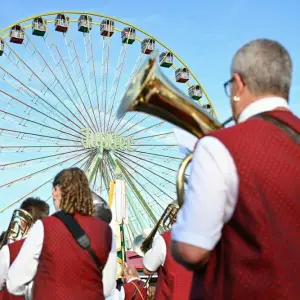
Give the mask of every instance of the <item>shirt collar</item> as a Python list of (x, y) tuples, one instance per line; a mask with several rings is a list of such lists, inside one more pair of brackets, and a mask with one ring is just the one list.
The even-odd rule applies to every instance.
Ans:
[(141, 280), (139, 278), (135, 277), (130, 279), (126, 282), (129, 283), (135, 280)]
[(284, 98), (276, 97), (267, 97), (269, 98), (264, 98), (254, 102), (249, 105), (243, 110), (238, 119), (238, 123), (239, 123), (243, 122), (252, 117), (256, 115), (264, 112), (271, 111), (279, 107), (289, 109), (288, 103), (287, 102)]

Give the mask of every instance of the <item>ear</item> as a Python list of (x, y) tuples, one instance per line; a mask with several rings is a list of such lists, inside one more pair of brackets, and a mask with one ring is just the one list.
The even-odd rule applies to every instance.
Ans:
[(236, 96), (238, 96), (242, 94), (244, 90), (245, 86), (244, 82), (242, 78), (239, 73), (235, 73), (231, 76), (234, 78), (235, 88)]

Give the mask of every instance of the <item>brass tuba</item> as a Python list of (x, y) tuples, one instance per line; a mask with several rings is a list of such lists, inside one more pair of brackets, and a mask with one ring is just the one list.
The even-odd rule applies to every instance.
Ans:
[(22, 209), (16, 209), (13, 213), (12, 217), (9, 224), (8, 228), (4, 235), (4, 237), (1, 243), (0, 248), (0, 249), (5, 245), (12, 242), (19, 240), (20, 240), (26, 236), (29, 230), (33, 224), (33, 219), (31, 215), (26, 211)]
[[(195, 103), (179, 89), (171, 83), (167, 77), (161, 72), (157, 62), (157, 55), (151, 55), (134, 77), (125, 95), (124, 96), (118, 109), (117, 116), (120, 120), (128, 111), (137, 111), (146, 113), (158, 117), (175, 125), (191, 133), (199, 138), (210, 132), (221, 128), (232, 120), (232, 118), (221, 124), (203, 108)], [(183, 204), (184, 198), (184, 177), (185, 171), (194, 154), (189, 154), (182, 162), (178, 171), (177, 178), (177, 194), (179, 207)]]
[(177, 213), (179, 209), (178, 205), (174, 203), (170, 203), (167, 207), (159, 220), (156, 225), (152, 230), (150, 234), (146, 237), (142, 234), (134, 238), (133, 245), (133, 250), (140, 256), (144, 256), (144, 255), (152, 246), (153, 241), (156, 234), (159, 230), (161, 227), (163, 231), (168, 231), (171, 229), (172, 225), (176, 220)]

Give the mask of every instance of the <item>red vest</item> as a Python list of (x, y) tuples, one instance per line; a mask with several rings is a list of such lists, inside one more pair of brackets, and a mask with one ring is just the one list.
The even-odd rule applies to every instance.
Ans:
[[(19, 253), (22, 246), (24, 242), (24, 239), (17, 241), (9, 244), (7, 245), (9, 249), (10, 257), (10, 267), (14, 261)], [(3, 290), (3, 300), (22, 300), (25, 298), (22, 296), (15, 296), (11, 294), (10, 295), (5, 287)], [(2, 300), (1, 297), (0, 298)]]
[[(205, 279), (205, 299), (227, 300), (256, 299), (296, 300), (300, 299), (300, 199), (300, 147), (289, 136), (276, 126), (266, 121), (258, 119), (251, 119), (233, 127), (217, 131), (211, 135), (219, 139), (227, 148), (233, 157), (239, 177), (239, 194), (236, 208), (232, 219), (223, 227), (221, 240), (212, 252), (207, 268)], [(272, 111), (270, 115), (283, 121), (300, 134), (300, 120), (288, 111)]]
[[(92, 300), (100, 300), (104, 299), (103, 293), (102, 274), (98, 269), (96, 264), (88, 252), (80, 247), (74, 239), (64, 224), (55, 217), (51, 216), (42, 219), (44, 227), (44, 240), (37, 273), (34, 283), (33, 300), (81, 300), (85, 299)], [(104, 267), (106, 263), (111, 249), (112, 237), (112, 231), (108, 224), (95, 217), (85, 216), (77, 214), (74, 216), (80, 225), (90, 238), (92, 248), (95, 253)]]
[(144, 284), (142, 281), (136, 280), (134, 280), (129, 283), (124, 284), (123, 289), (124, 287), (125, 295), (125, 300), (132, 300), (132, 298), (135, 292), (136, 288), (136, 286), (138, 287), (139, 291), (137, 291), (136, 295), (135, 300), (147, 300), (147, 290), (148, 289), (144, 288)]
[[(176, 263), (171, 254), (170, 248), (171, 240), (171, 232), (166, 232), (161, 235), (165, 241), (167, 250), (166, 254), (166, 258), (163, 266), (159, 268), (158, 273), (158, 280), (156, 285), (155, 300), (179, 300), (193, 299), (198, 300), (202, 299), (201, 288), (203, 281), (201, 277), (198, 277), (196, 282), (196, 276), (193, 283), (197, 284), (199, 289), (192, 289), (193, 277), (193, 272), (187, 270), (183, 267), (177, 263)], [(190, 292), (193, 290), (193, 293)]]

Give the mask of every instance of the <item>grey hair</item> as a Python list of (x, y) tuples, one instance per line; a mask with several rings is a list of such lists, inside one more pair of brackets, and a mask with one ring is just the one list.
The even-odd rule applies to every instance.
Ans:
[(287, 50), (279, 43), (275, 41), (267, 39), (256, 39), (246, 44), (238, 50), (233, 59), (231, 69), (231, 73), (238, 73), (242, 78), (251, 93), (256, 96), (271, 95), (284, 97), (288, 101), (292, 75), (292, 63), (291, 58)]

